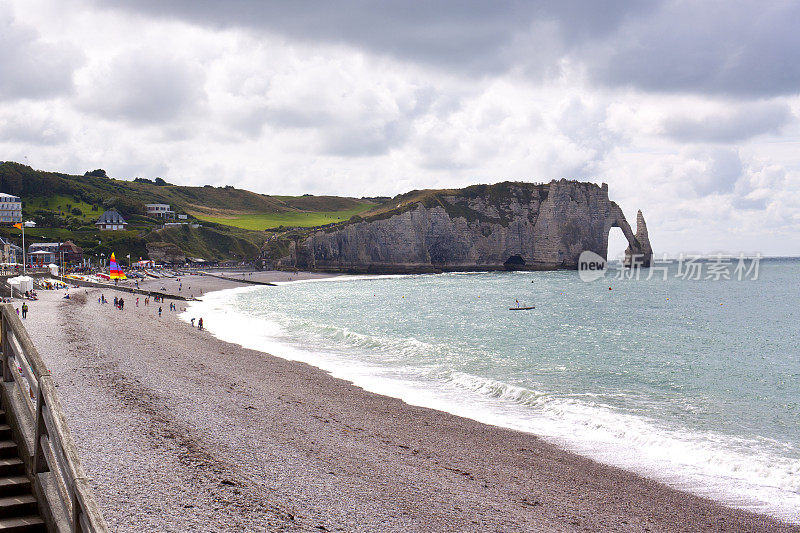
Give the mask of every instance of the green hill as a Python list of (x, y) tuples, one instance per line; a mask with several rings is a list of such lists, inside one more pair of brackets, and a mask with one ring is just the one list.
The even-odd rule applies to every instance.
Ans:
[[(15, 162), (0, 162), (0, 191), (22, 197), (24, 219), (36, 221), (38, 228), (26, 230), (27, 240), (72, 240), (84, 248), (89, 255), (107, 253), (113, 247), (119, 256), (146, 257), (146, 242), (171, 242), (182, 248), (188, 256), (219, 260), (230, 259), (254, 259), (267, 236), (263, 231), (281, 227), (309, 227), (341, 222), (375, 207), (375, 202), (335, 196), (269, 196), (231, 187), (195, 186), (181, 186), (170, 184), (160, 178), (153, 180), (138, 178), (132, 181), (109, 178), (100, 168), (82, 176), (36, 170)], [(144, 205), (148, 203), (167, 203), (178, 213), (186, 213), (203, 228), (161, 228), (163, 220), (147, 216)], [(112, 208), (117, 209), (130, 223), (126, 232), (99, 232), (93, 224), (103, 211)], [(20, 230), (0, 226), (0, 234), (16, 241)]]

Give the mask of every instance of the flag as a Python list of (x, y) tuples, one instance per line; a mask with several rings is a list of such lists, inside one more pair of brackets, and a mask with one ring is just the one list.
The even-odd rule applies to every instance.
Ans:
[(20, 229), (24, 228), (23, 227), (22, 223), (16, 223), (18, 224), (14, 224), (13, 227)]
[(109, 275), (110, 279), (127, 279), (125, 275), (117, 263), (113, 251), (110, 258), (110, 266), (109, 264), (110, 270)]

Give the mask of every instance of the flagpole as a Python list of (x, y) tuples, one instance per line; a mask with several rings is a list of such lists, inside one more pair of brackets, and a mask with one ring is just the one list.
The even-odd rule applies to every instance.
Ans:
[(26, 272), (26, 258), (25, 237), (24, 232), (25, 224), (23, 220), (22, 225), (22, 238), (23, 260), (23, 276)]

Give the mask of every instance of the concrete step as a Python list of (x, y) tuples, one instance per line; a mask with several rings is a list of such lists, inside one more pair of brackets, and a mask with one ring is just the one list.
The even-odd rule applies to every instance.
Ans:
[(0, 458), (0, 477), (17, 476), (25, 474), (25, 469), (23, 461), (18, 457)]
[(14, 441), (10, 440), (4, 440), (0, 442), (0, 457), (4, 458), (7, 457), (18, 457), (18, 452), (17, 445)]
[(5, 423), (6, 421), (6, 414), (4, 410), (0, 409), (0, 423)]
[(11, 440), (12, 436), (11, 429), (9, 425), (4, 423), (0, 423), (0, 440)]
[(21, 494), (19, 495), (0, 498), (0, 517), (16, 517), (34, 514), (38, 514), (38, 506), (35, 497), (31, 494)]
[(4, 518), (0, 519), (0, 533), (42, 532), (46, 531), (46, 527), (42, 519), (36, 515), (25, 516), (12, 518)]
[(20, 476), (4, 477), (0, 479), (0, 497), (12, 496), (32, 492), (30, 480), (27, 476), (22, 475)]

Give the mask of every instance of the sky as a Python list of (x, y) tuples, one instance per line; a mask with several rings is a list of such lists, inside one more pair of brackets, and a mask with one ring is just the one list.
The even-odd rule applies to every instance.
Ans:
[[(0, 0), (0, 160), (18, 161), (39, 169), (81, 174), (100, 167), (114, 178), (161, 177), (177, 185), (231, 185), (266, 194), (326, 194), (352, 196), (391, 196), (414, 189), (456, 187), (509, 180), (539, 182), (563, 178), (609, 184), (609, 193), (634, 225), (638, 208), (644, 212), (655, 253), (756, 253), (800, 256), (800, 3), (772, 1), (488, 1), (346, 0), (328, 1), (90, 0)], [(621, 232), (612, 229), (610, 254), (625, 248)]]

